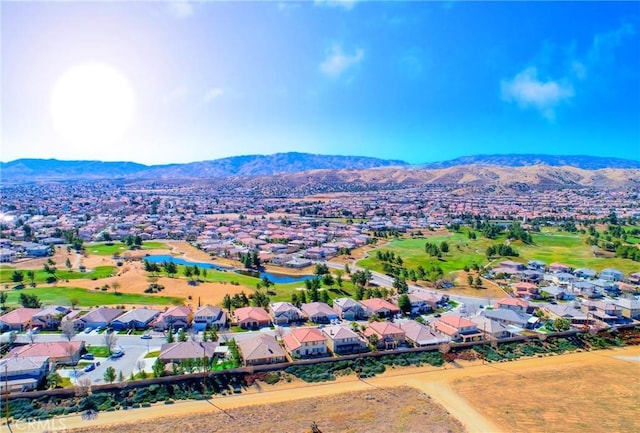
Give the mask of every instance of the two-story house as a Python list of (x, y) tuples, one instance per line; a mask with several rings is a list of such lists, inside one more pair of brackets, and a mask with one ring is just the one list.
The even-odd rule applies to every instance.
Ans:
[(350, 298), (336, 298), (333, 302), (333, 308), (342, 320), (352, 321), (364, 319), (368, 316), (363, 305), (356, 301)]
[(364, 351), (366, 347), (365, 343), (359, 335), (347, 326), (334, 325), (322, 328), (322, 331), (325, 336), (327, 342), (327, 346), (330, 351), (335, 354), (341, 355), (357, 353)]
[(204, 306), (195, 311), (193, 318), (193, 327), (195, 331), (200, 331), (216, 327), (219, 329), (227, 327), (227, 313), (219, 307), (215, 306)]
[(458, 315), (452, 314), (450, 315), (442, 316), (432, 323), (432, 325), (436, 331), (448, 336), (453, 341), (460, 341), (465, 342), (474, 341), (478, 341), (482, 339), (482, 333), (477, 329), (477, 325), (468, 319)]
[(290, 302), (273, 302), (275, 303), (270, 303), (268, 309), (271, 320), (275, 325), (286, 325), (292, 323), (303, 321), (304, 317), (301, 310)]
[(378, 347), (384, 349), (394, 349), (404, 342), (406, 335), (403, 329), (393, 323), (384, 321), (386, 322), (370, 322), (364, 331), (363, 334), (371, 343), (374, 339)]
[(174, 330), (190, 328), (193, 318), (193, 313), (191, 307), (187, 306), (175, 306), (161, 313), (151, 322), (151, 326), (155, 329), (161, 331), (165, 331), (171, 328)]
[(317, 328), (303, 327), (293, 329), (290, 333), (283, 337), (284, 348), (289, 352), (292, 358), (304, 358), (321, 356), (325, 356), (327, 353), (327, 342), (321, 330)]

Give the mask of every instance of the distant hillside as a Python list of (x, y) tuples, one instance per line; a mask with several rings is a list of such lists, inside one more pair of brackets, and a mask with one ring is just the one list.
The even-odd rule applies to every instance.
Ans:
[(481, 155), (467, 156), (445, 161), (423, 164), (420, 168), (435, 169), (467, 165), (486, 165), (506, 167), (520, 167), (542, 165), (557, 167), (562, 166), (574, 167), (589, 170), (595, 170), (608, 168), (633, 169), (640, 168), (640, 160), (633, 160), (618, 158), (601, 157), (581, 155), (567, 155), (563, 156), (557, 155), (527, 154), (501, 154), (497, 155)]
[(234, 176), (255, 176), (302, 172), (321, 169), (363, 169), (396, 166), (408, 166), (406, 162), (395, 160), (386, 160), (368, 157), (348, 156), (331, 156), (292, 152), (269, 155), (260, 155), (238, 156), (209, 161), (178, 164), (148, 166), (130, 162), (62, 161), (54, 159), (22, 159), (0, 164), (0, 179), (4, 182), (111, 179), (119, 178), (128, 179), (224, 178)]
[(333, 192), (351, 192), (377, 190), (388, 190), (430, 186), (445, 186), (461, 191), (482, 189), (512, 191), (546, 190), (564, 188), (594, 188), (606, 190), (612, 190), (624, 188), (640, 189), (640, 169), (615, 169), (587, 170), (571, 167), (552, 167), (544, 165), (524, 167), (500, 167), (472, 165), (435, 169), (401, 168), (382, 168), (363, 170), (319, 170), (310, 172), (271, 176), (222, 178), (209, 181), (217, 187), (230, 190), (239, 189), (267, 196), (274, 195), (308, 195)]

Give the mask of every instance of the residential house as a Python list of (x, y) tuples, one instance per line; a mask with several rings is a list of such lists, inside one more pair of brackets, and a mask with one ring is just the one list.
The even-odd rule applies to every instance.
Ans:
[(165, 331), (172, 327), (173, 330), (182, 329), (186, 329), (190, 327), (193, 320), (193, 313), (191, 307), (187, 306), (175, 306), (158, 315), (151, 323), (151, 325), (155, 330)]
[(0, 263), (9, 263), (13, 262), (16, 258), (16, 252), (10, 249), (5, 248), (1, 248), (3, 249), (0, 249)]
[(400, 309), (396, 306), (389, 302), (383, 299), (379, 298), (369, 298), (371, 299), (361, 300), (360, 302), (369, 316), (375, 314), (379, 317), (384, 318), (388, 318), (393, 317), (398, 314), (400, 314)]
[(62, 318), (71, 312), (71, 308), (64, 306), (49, 306), (44, 308), (32, 316), (31, 327), (47, 330), (57, 330), (61, 323)]
[(210, 361), (216, 354), (217, 342), (202, 342), (189, 341), (183, 342), (166, 343), (162, 345), (159, 357), (160, 361), (164, 363), (178, 363), (190, 360), (192, 361), (201, 360), (205, 358)]
[(105, 327), (110, 326), (113, 321), (125, 312), (125, 309), (105, 307), (99, 307), (89, 312), (76, 320), (76, 327), (79, 329), (84, 329), (89, 327), (94, 328)]
[(477, 329), (477, 325), (473, 322), (466, 318), (455, 314), (449, 314), (451, 315), (442, 316), (432, 323), (433, 328), (437, 331), (449, 337), (453, 341), (460, 341), (464, 342), (473, 341), (479, 341), (482, 337), (482, 333)]
[(600, 278), (609, 281), (623, 281), (624, 277), (624, 274), (620, 271), (616, 269), (612, 268), (607, 268), (602, 270), (600, 274)]
[(359, 335), (347, 326), (335, 325), (322, 328), (322, 331), (325, 336), (327, 344), (327, 348), (334, 354), (341, 355), (359, 353), (366, 349), (366, 344)]
[(269, 326), (271, 322), (271, 318), (265, 309), (260, 307), (242, 307), (234, 310), (233, 313), (235, 319), (235, 323), (242, 328), (249, 329), (253, 329), (265, 326)]
[(533, 270), (527, 269), (520, 274), (520, 281), (525, 282), (537, 284), (543, 280), (543, 272), (537, 270)]
[(286, 362), (286, 356), (285, 352), (272, 335), (259, 333), (257, 335), (246, 339), (242, 339), (237, 342), (238, 347), (242, 357), (243, 363), (246, 366), (281, 363)]
[(575, 293), (568, 290), (568, 288), (564, 288), (551, 285), (553, 286), (545, 286), (540, 288), (541, 296), (544, 298), (559, 300), (571, 300), (575, 299), (576, 295)]
[(438, 344), (449, 342), (449, 337), (446, 336), (422, 324), (412, 320), (408, 320), (398, 323), (399, 327), (404, 331), (406, 340), (416, 347), (435, 346), (440, 345)]
[(640, 285), (640, 272), (630, 273), (628, 280), (630, 284)]
[(15, 357), (41, 357), (48, 356), (51, 364), (70, 365), (76, 365), (80, 358), (80, 356), (84, 349), (84, 341), (59, 341), (55, 342), (35, 342), (30, 344), (14, 347), (4, 358)]
[(573, 292), (582, 297), (591, 299), (602, 298), (603, 296), (602, 291), (591, 281), (580, 281), (573, 283), (570, 287)]
[[(422, 289), (410, 288), (408, 293), (410, 300), (413, 298), (418, 299), (423, 301), (431, 308), (425, 312), (448, 305), (449, 300), (449, 296), (440, 293), (436, 293)], [(419, 307), (421, 305), (416, 301), (415, 305)], [(412, 307), (414, 304), (412, 300)]]
[(531, 304), (525, 300), (517, 298), (506, 297), (501, 299), (497, 301), (495, 308), (500, 309), (508, 309), (521, 312), (526, 313), (532, 310)]
[(118, 317), (111, 322), (111, 325), (115, 330), (134, 329), (138, 330), (147, 329), (156, 318), (160, 315), (160, 311), (146, 308), (137, 308), (128, 311)]
[(582, 308), (584, 312), (609, 325), (619, 322), (622, 315), (622, 310), (620, 307), (613, 303), (605, 301), (582, 301)]
[(512, 285), (513, 294), (517, 297), (522, 298), (536, 298), (540, 295), (538, 285), (528, 282), (523, 282), (521, 281)]
[(552, 273), (570, 273), (572, 268), (568, 265), (562, 263), (554, 262), (554, 263), (550, 264), (548, 268), (548, 271)]
[(498, 308), (500, 309), (487, 310), (482, 311), (482, 315), (490, 319), (504, 324), (513, 326), (524, 329), (531, 329), (538, 323), (539, 319), (535, 316), (530, 315), (520, 310), (517, 310), (505, 308)]
[(589, 315), (589, 317), (582, 311), (571, 304), (559, 304), (555, 305), (549, 305), (545, 309), (557, 317), (569, 319), (571, 325), (577, 327), (589, 325), (589, 326), (596, 322), (593, 316)]
[(338, 314), (341, 319), (349, 321), (353, 321), (363, 319), (367, 317), (366, 311), (363, 305), (356, 301), (350, 298), (337, 298), (333, 300), (333, 308)]
[(629, 319), (636, 320), (640, 320), (640, 302), (634, 298), (621, 298), (614, 302), (620, 308), (621, 312), (621, 316)]
[(296, 306), (289, 302), (277, 302), (269, 304), (269, 316), (271, 317), (271, 321), (276, 325), (286, 325), (295, 322), (299, 322), (304, 320), (303, 312)]
[(578, 268), (573, 271), (573, 273), (576, 277), (584, 279), (591, 279), (595, 278), (597, 274), (595, 270), (590, 268)]
[(219, 329), (227, 327), (227, 313), (219, 307), (215, 306), (204, 306), (195, 311), (193, 318), (193, 327), (195, 331), (200, 331), (215, 327)]
[(578, 280), (578, 277), (577, 277), (571, 273), (567, 272), (559, 272), (555, 273), (552, 273), (550, 277), (551, 281), (555, 284), (559, 286), (569, 286)]
[(368, 324), (366, 329), (364, 330), (363, 334), (371, 343), (372, 339), (377, 340), (377, 347), (385, 349), (394, 349), (396, 348), (405, 341), (406, 333), (402, 328), (395, 324), (387, 321), (379, 322), (374, 321)]
[(534, 260), (530, 260), (527, 265), (527, 269), (534, 271), (544, 271), (545, 267), (545, 263), (541, 261)]
[(324, 324), (329, 323), (338, 319), (338, 315), (328, 304), (321, 302), (312, 302), (310, 303), (302, 304), (301, 307), (302, 312), (305, 317), (312, 322)]
[(495, 275), (499, 274), (503, 274), (512, 275), (521, 274), (526, 269), (524, 264), (510, 260), (506, 260), (499, 263), (499, 264), (496, 268), (492, 269), (491, 273)]
[(469, 319), (477, 325), (477, 329), (483, 333), (486, 339), (498, 339), (510, 337), (512, 335), (512, 331), (505, 324), (482, 315), (478, 315)]
[(39, 385), (43, 384), (49, 371), (49, 356), (32, 356), (31, 357), (17, 356), (6, 357), (0, 360), (0, 392), (4, 392), (28, 391), (37, 389)]
[(20, 307), (1, 316), (0, 317), (0, 328), (3, 332), (8, 331), (22, 331), (28, 329), (31, 325), (33, 316), (42, 310), (38, 308), (28, 308)]
[(294, 328), (290, 333), (283, 337), (284, 348), (289, 352), (292, 358), (304, 358), (320, 356), (325, 356), (327, 353), (327, 342), (321, 330), (317, 328), (306, 327)]

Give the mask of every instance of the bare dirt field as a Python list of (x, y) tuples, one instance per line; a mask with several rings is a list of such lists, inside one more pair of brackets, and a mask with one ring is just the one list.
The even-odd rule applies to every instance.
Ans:
[(477, 377), (454, 380), (452, 389), (488, 418), (493, 419), (503, 431), (518, 432), (541, 432), (560, 431), (570, 433), (597, 431), (618, 432), (639, 432), (640, 426), (640, 363), (621, 357), (596, 357), (600, 352), (594, 352), (589, 363), (567, 367), (560, 364), (557, 369), (547, 369), (539, 371), (525, 371), (493, 376), (489, 379)]
[[(407, 387), (384, 389), (372, 389), (365, 391), (343, 393), (329, 398), (310, 398), (279, 404), (266, 404), (255, 406), (243, 407), (222, 411), (213, 406), (207, 412), (187, 417), (166, 417), (159, 420), (118, 425), (117, 432), (155, 433), (195, 432), (310, 432), (313, 421), (322, 432), (337, 432), (352, 433), (369, 431), (375, 425), (375, 432), (386, 433), (411, 432), (423, 432), (426, 425), (430, 432), (463, 432), (463, 426), (447, 414), (446, 410), (420, 391)], [(75, 430), (76, 432), (109, 433), (114, 431), (113, 427)]]
[[(165, 415), (180, 416), (185, 427), (197, 414), (213, 414), (249, 406), (243, 417), (254, 417), (262, 421), (240, 427), (226, 415), (229, 426), (219, 430), (207, 429), (202, 431), (308, 431), (310, 421), (316, 421), (324, 432), (349, 431), (358, 432), (377, 431), (432, 431), (429, 424), (419, 424), (417, 429), (411, 424), (402, 424), (403, 418), (395, 418), (399, 423), (386, 430), (385, 423), (359, 421), (358, 429), (326, 428), (346, 411), (364, 413), (373, 403), (365, 398), (368, 392), (382, 388), (389, 399), (383, 406), (375, 406), (374, 414), (383, 413), (384, 420), (391, 419), (392, 413), (405, 411), (416, 416), (422, 411), (433, 411), (430, 406), (395, 389), (408, 386), (426, 394), (460, 422), (467, 432), (529, 431), (534, 432), (550, 431), (589, 432), (611, 431), (622, 432), (640, 431), (637, 415), (640, 409), (640, 346), (627, 348), (573, 353), (564, 355), (524, 359), (512, 362), (483, 364), (479, 361), (461, 364), (461, 368), (410, 367), (390, 369), (382, 375), (365, 381), (352, 376), (343, 377), (333, 382), (310, 384), (295, 380), (270, 386), (263, 384), (259, 390), (253, 389), (240, 395), (216, 397), (208, 401), (187, 401), (168, 406), (161, 404), (146, 409), (101, 413), (97, 419), (86, 422), (75, 416), (57, 418), (69, 428), (84, 428), (83, 432), (146, 432), (137, 427), (148, 421), (155, 422), (153, 431), (165, 424)], [(319, 411), (318, 418), (299, 418), (296, 410), (284, 403), (312, 397)], [(343, 393), (360, 391), (365, 397), (350, 397), (342, 405), (328, 406)], [(263, 418), (264, 404), (270, 404), (277, 413)], [(277, 429), (271, 430), (271, 421), (284, 419)], [(136, 427), (121, 428), (120, 424), (137, 422)], [(301, 424), (287, 424), (289, 417)], [(394, 394), (400, 396), (400, 400), (392, 399)]]
[[(481, 278), (483, 284), (482, 288), (475, 288), (468, 285), (467, 277), (467, 273), (463, 271), (458, 271), (456, 277), (455, 282), (456, 286), (446, 290), (447, 293), (451, 294), (490, 299), (492, 302), (505, 297), (509, 295), (496, 284), (490, 280), (483, 278)], [(475, 278), (476, 274), (472, 272), (471, 275)]]

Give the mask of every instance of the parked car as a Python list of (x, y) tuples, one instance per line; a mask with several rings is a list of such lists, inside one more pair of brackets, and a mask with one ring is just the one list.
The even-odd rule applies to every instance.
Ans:
[(86, 360), (94, 360), (95, 358), (93, 354), (89, 353), (86, 353), (81, 356), (81, 359)]
[(91, 363), (84, 368), (84, 372), (89, 372), (94, 370), (95, 368), (95, 364), (93, 363)]
[(144, 333), (141, 337), (141, 339), (152, 339), (152, 336), (150, 334), (146, 333), (145, 335)]
[(85, 328), (84, 332), (85, 334), (89, 334), (93, 329), (92, 327), (88, 327), (86, 328)]
[(120, 350), (111, 354), (111, 359), (117, 359), (122, 357), (123, 355), (124, 357), (124, 352)]

